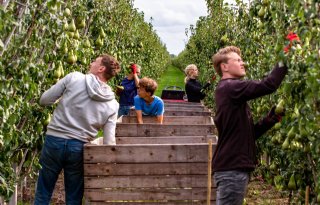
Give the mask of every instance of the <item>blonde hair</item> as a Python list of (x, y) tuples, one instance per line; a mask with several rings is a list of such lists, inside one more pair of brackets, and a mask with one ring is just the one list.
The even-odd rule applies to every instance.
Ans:
[(212, 56), (212, 61), (215, 69), (217, 73), (221, 76), (222, 76), (221, 66), (220, 68), (221, 63), (225, 63), (227, 62), (229, 58), (228, 59), (228, 54), (233, 53), (231, 52), (237, 53), (241, 58), (241, 52), (239, 48), (234, 46), (227, 46), (227, 47), (220, 49), (217, 53)]
[(155, 80), (151, 79), (152, 78), (143, 77), (143, 78), (139, 80), (139, 86), (144, 88), (146, 92), (152, 93), (150, 94), (153, 95), (156, 90), (158, 86)]
[(188, 80), (192, 77), (194, 76), (192, 75), (194, 70), (197, 69), (198, 69), (196, 65), (195, 64), (192, 64), (188, 65), (185, 69), (185, 73), (186, 77), (185, 77), (184, 81), (186, 84)]

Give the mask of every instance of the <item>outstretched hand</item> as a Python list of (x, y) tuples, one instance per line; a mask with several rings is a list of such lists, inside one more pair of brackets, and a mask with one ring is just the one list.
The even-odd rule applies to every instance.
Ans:
[(284, 52), (287, 53), (288, 53), (293, 44), (293, 42), (297, 42), (300, 43), (300, 39), (298, 35), (296, 33), (292, 32), (290, 32), (286, 37), (286, 38), (289, 42), (289, 44), (288, 45), (284, 47)]
[(133, 74), (136, 74), (137, 72), (137, 65), (136, 64), (132, 64), (131, 63), (130, 68)]
[(273, 106), (269, 112), (267, 116), (267, 117), (272, 119), (278, 122), (279, 122), (281, 121), (283, 116), (285, 116), (285, 109), (283, 109), (283, 111), (277, 114), (276, 115), (276, 111), (275, 113), (276, 106)]

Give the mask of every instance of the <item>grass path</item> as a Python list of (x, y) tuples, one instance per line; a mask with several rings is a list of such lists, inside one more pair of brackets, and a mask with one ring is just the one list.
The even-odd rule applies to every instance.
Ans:
[(155, 95), (160, 97), (163, 89), (168, 86), (178, 86), (182, 88), (184, 91), (184, 85), (185, 87), (184, 80), (185, 76), (183, 72), (176, 67), (169, 65), (167, 69), (163, 74), (161, 78), (157, 81), (158, 85), (158, 89), (156, 91)]

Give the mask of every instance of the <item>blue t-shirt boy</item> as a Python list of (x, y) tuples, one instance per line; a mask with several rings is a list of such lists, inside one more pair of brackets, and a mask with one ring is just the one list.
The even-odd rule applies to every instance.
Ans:
[(163, 115), (164, 111), (164, 103), (162, 99), (156, 96), (154, 96), (154, 98), (153, 102), (149, 105), (146, 104), (145, 100), (137, 95), (137, 96), (134, 97), (134, 102), (135, 110), (141, 110), (143, 115), (156, 116), (158, 116)]

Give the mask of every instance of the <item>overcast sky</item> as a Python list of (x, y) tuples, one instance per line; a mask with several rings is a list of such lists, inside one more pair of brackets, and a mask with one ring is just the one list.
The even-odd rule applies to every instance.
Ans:
[(140, 11), (144, 12), (145, 22), (150, 22), (150, 16), (153, 20), (151, 22), (154, 28), (162, 41), (166, 46), (170, 54), (178, 55), (184, 48), (188, 40), (187, 36), (185, 34), (185, 29), (191, 25), (195, 25), (200, 16), (207, 16), (207, 9), (205, 0), (134, 0), (134, 7)]

